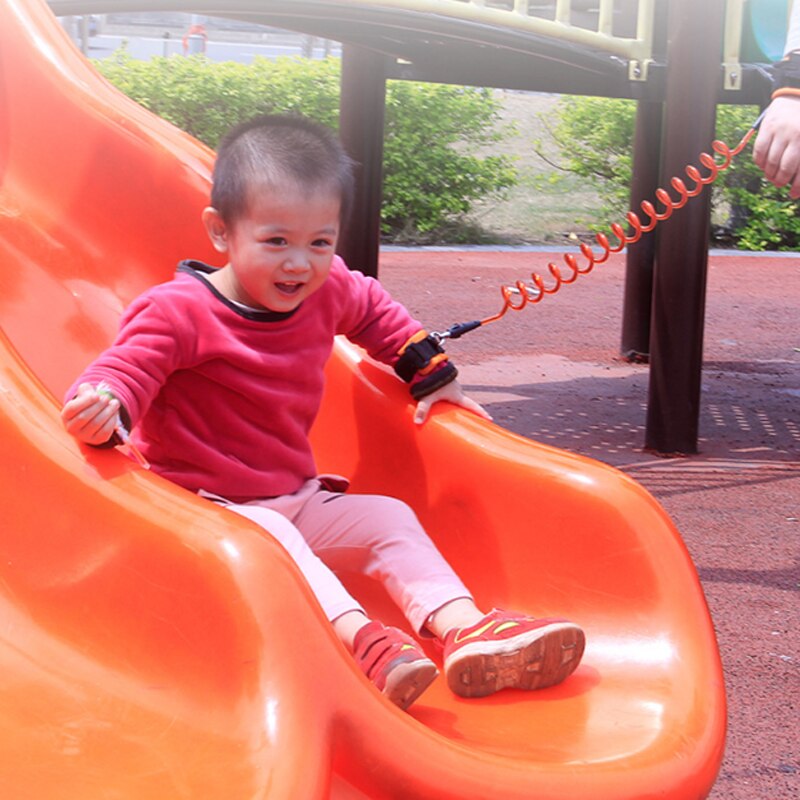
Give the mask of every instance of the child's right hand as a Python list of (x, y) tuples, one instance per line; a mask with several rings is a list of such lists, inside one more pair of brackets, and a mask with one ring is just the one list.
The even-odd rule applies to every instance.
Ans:
[(118, 400), (106, 392), (98, 392), (96, 388), (88, 383), (81, 383), (78, 388), (78, 393), (74, 398), (65, 404), (61, 412), (61, 417), (67, 431), (78, 440), (87, 444), (96, 445), (104, 444), (111, 439), (117, 426), (120, 404)]

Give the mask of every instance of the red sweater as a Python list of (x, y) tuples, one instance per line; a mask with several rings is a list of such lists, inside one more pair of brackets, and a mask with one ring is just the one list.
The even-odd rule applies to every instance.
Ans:
[(74, 397), (78, 384), (106, 382), (131, 419), (132, 438), (157, 473), (194, 492), (201, 489), (230, 498), (268, 497), (292, 493), (317, 472), (307, 434), (319, 410), (324, 382), (323, 370), (336, 334), (343, 334), (381, 362), (393, 364), (402, 345), (422, 326), (373, 279), (348, 269), (338, 256), (324, 285), (290, 314), (244, 309), (226, 300), (202, 275), (214, 269), (198, 262), (183, 262), (173, 280), (150, 289), (132, 303), (122, 318), (120, 331), (112, 346), (87, 368), (67, 394)]

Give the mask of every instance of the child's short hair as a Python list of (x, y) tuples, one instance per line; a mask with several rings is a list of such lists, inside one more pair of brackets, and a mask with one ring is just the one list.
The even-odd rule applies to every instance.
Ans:
[(341, 200), (341, 217), (345, 221), (351, 205), (354, 188), (354, 163), (346, 153), (340, 141), (334, 133), (326, 127), (304, 117), (289, 115), (260, 115), (233, 128), (224, 136), (218, 148), (211, 193), (211, 204), (228, 224), (246, 214), (250, 190), (258, 183), (275, 186), (291, 182), (309, 189), (328, 189), (337, 193)]

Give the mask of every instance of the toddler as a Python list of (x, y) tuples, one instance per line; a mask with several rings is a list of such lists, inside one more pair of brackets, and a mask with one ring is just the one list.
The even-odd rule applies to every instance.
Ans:
[(406, 709), (438, 675), (437, 668), (411, 636), (370, 619), (333, 573), (344, 566), (380, 580), (419, 636), (435, 636), (442, 642), (444, 669), (449, 687), (461, 697), (480, 697), (507, 687), (534, 689), (559, 683), (576, 669), (582, 655), (585, 637), (579, 627), (563, 619), (538, 619), (497, 610), (484, 614), (404, 503), (389, 497), (346, 494), (347, 480), (317, 474), (308, 436), (322, 399), (324, 367), (337, 334), (343, 334), (406, 379), (417, 402), (415, 422), (422, 423), (434, 403), (446, 400), (488, 417), (485, 411), (461, 391), (454, 368), (434, 339), (375, 280), (348, 269), (335, 253), (337, 238), (353, 192), (353, 166), (335, 135), (304, 118), (262, 116), (236, 127), (222, 140), (215, 165), (210, 204), (201, 217), (214, 248), (225, 256), (226, 265), (218, 269), (197, 261), (182, 261), (173, 280), (145, 291), (125, 312), (116, 341), (89, 366), (68, 393), (61, 415), (68, 432), (89, 445), (117, 444), (119, 428), (131, 432), (131, 440), (156, 473), (259, 524), (280, 541), (301, 570), (339, 638), (374, 685), (395, 704)]

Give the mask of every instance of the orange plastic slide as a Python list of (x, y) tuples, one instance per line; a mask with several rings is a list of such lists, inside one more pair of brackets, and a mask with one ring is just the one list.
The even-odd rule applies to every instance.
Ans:
[[(588, 642), (584, 663), (563, 686), (533, 693), (507, 691), (480, 701), (454, 698), (441, 679), (405, 714), (376, 694), (337, 641), (304, 582), (278, 545), (249, 523), (142, 470), (121, 452), (82, 449), (61, 429), (58, 400), (76, 373), (112, 338), (121, 309), (146, 286), (169, 278), (179, 257), (213, 258), (197, 220), (208, 190), (210, 152), (111, 89), (73, 47), (42, 0), (5, 0), (0, 6), (0, 448), (0, 796), (9, 800), (226, 800), (348, 798), (563, 800), (695, 799), (707, 796), (720, 764), (726, 727), (723, 679), (712, 624), (692, 562), (667, 516), (641, 486), (609, 467), (516, 437), (458, 409), (439, 410), (422, 429), (415, 428), (405, 386), (343, 342), (330, 365), (328, 395), (314, 437), (320, 468), (349, 475), (356, 490), (377, 490), (407, 499), (483, 605), (569, 615), (586, 627)], [(352, 578), (352, 590), (389, 621), (400, 622), (379, 587)]]

